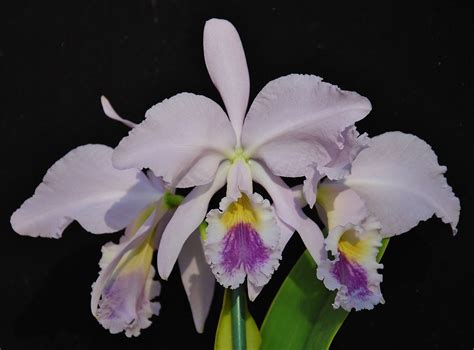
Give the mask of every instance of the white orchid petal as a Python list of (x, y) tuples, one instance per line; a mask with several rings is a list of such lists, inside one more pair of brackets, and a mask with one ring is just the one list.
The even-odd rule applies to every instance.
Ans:
[(101, 96), (101, 104), (105, 115), (110, 118), (114, 120), (118, 121), (131, 128), (134, 128), (137, 124), (121, 117), (114, 109), (107, 98), (105, 96)]
[(337, 158), (343, 147), (343, 132), (346, 128), (367, 115), (371, 109), (370, 101), (354, 92), (344, 91), (333, 85), (323, 82), (321, 78), (310, 75), (300, 75), (292, 74), (274, 80), (267, 84), (257, 96), (250, 108), (245, 121), (242, 134), (242, 143), (245, 150), (255, 159), (262, 159), (269, 168), (275, 175), (293, 177), (305, 176), (309, 166), (323, 166)]
[(417, 225), (420, 221), (425, 220), (435, 214), (445, 222), (451, 224), (454, 234), (459, 219), (460, 203), (443, 175), (447, 169), (439, 165), (435, 154), (427, 143), (415, 136), (398, 132), (389, 132), (371, 139), (370, 147), (362, 151), (352, 164), (352, 172), (344, 179), (344, 184), (351, 188), (361, 196), (370, 212), (374, 214), (382, 225), (382, 235), (389, 236), (404, 233)]
[(201, 241), (199, 229), (192, 233), (183, 246), (178, 258), (178, 262), (181, 274), (181, 279), (191, 308), (194, 324), (198, 333), (203, 333), (206, 319), (208, 315), (214, 294), (215, 284), (215, 279), (210, 268), (205, 259), (203, 248)]
[(150, 168), (156, 176), (160, 176), (174, 187), (189, 187), (206, 184), (212, 181), (219, 163), (224, 159), (226, 154), (232, 152), (235, 145), (235, 136), (230, 123), (222, 108), (211, 100), (205, 97), (188, 93), (182, 93), (161, 102), (147, 111), (145, 121), (130, 131), (129, 135), (122, 140), (114, 152), (113, 157), (114, 166), (121, 169), (126, 168)]
[(209, 184), (196, 187), (187, 195), (181, 204), (176, 210), (172, 218), (164, 231), (160, 244), (158, 254), (158, 270), (161, 277), (166, 280), (171, 272), (181, 250), (183, 245), (191, 234), (202, 222), (206, 215), (211, 198), (218, 190), (224, 186), (229, 166), (229, 162), (227, 161), (220, 164), (213, 182)]
[(273, 201), (278, 217), (298, 232), (308, 250), (316, 262), (318, 263), (325, 259), (324, 242), (324, 238), (322, 233), (317, 224), (305, 215), (300, 207), (300, 202), (293, 191), (284, 183), (282, 179), (272, 174), (256, 161), (250, 161), (249, 163), (254, 181), (262, 185), (270, 195)]
[(112, 165), (111, 159), (113, 150), (109, 147), (102, 145), (85, 145), (71, 151), (52, 166), (48, 171), (32, 197), (25, 201), (21, 207), (12, 215), (11, 222), (13, 229), (18, 233), (23, 235), (59, 238), (64, 230), (73, 220), (77, 220), (87, 231), (94, 233), (108, 233), (120, 230), (133, 220), (143, 208), (160, 197), (163, 194), (152, 186), (144, 173), (135, 169), (123, 170), (117, 170)]
[(205, 62), (210, 76), (214, 84), (217, 88), (223, 100), (237, 137), (238, 142), (240, 142), (240, 136), (243, 122), (248, 102), (250, 85), (249, 76), (245, 55), (240, 38), (234, 26), (226, 20), (212, 19), (206, 22), (204, 30), (203, 42)]

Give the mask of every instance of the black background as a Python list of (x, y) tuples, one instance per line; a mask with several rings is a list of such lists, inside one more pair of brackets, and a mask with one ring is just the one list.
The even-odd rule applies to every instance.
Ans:
[[(383, 261), (385, 266), (382, 288), (387, 303), (371, 311), (351, 313), (333, 343), (333, 349), (470, 349), (474, 348), (473, 305), (473, 228), (469, 225), (472, 212), (473, 151), (472, 129), (467, 125), (473, 114), (473, 10), (459, 3), (449, 2), (404, 5), (399, 2), (315, 1), (299, 2), (253, 1), (255, 2), (149, 1), (30, 1), (0, 2), (0, 75), (1, 151), (0, 318), (0, 349), (140, 349), (150, 346), (154, 349), (212, 348), (223, 289), (218, 288), (204, 336), (195, 332), (185, 296), (176, 269), (168, 282), (163, 283), (161, 315), (137, 339), (128, 339), (123, 334), (111, 335), (98, 324), (89, 311), (90, 285), (96, 279), (101, 245), (119, 235), (92, 236), (73, 223), (60, 240), (18, 237), (9, 226), (9, 216), (34, 190), (50, 165), (74, 147), (88, 143), (103, 143), (114, 147), (127, 132), (127, 128), (103, 117), (98, 96), (105, 94), (120, 113), (138, 122), (150, 106), (181, 91), (204, 94), (222, 103), (207, 74), (202, 54), (202, 31), (205, 20), (214, 17), (230, 19), (239, 30), (247, 56), (252, 84), (251, 99), (269, 80), (291, 73), (313, 73), (347, 90), (354, 90), (368, 97), (373, 105), (372, 114), (357, 125), (372, 136), (393, 129), (418, 135), (432, 145), (442, 165), (448, 165), (447, 179), (461, 200), (462, 212), (458, 235), (453, 238), (448, 226), (435, 219), (422, 223), (410, 232), (392, 240)], [(295, 234), (285, 252), (282, 266), (251, 308), (256, 320), (260, 323), (283, 277), (304, 248)]]

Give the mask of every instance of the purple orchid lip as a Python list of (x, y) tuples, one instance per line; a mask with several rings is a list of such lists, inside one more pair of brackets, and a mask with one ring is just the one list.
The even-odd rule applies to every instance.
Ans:
[(331, 290), (338, 289), (333, 306), (336, 308), (341, 307), (347, 311), (366, 309), (371, 309), (376, 305), (384, 302), (380, 288), (383, 276), (377, 271), (384, 266), (377, 262), (377, 256), (381, 243), (382, 238), (379, 231), (380, 225), (374, 218), (368, 217), (359, 225), (353, 225), (337, 226), (330, 230), (326, 239), (326, 249), (336, 258), (332, 260), (328, 259), (318, 266), (317, 277), (322, 280), (327, 288)]
[(136, 274), (132, 274), (129, 276), (121, 276), (111, 280), (103, 290), (102, 297), (99, 303), (99, 320), (106, 319), (112, 324), (122, 324), (123, 329), (125, 325), (132, 325), (136, 317), (136, 311), (130, 308), (130, 303), (127, 303), (127, 298), (124, 297), (127, 291), (127, 286), (131, 284), (137, 278)]
[(336, 279), (343, 285), (347, 287), (347, 293), (352, 297), (363, 299), (364, 300), (372, 293), (368, 287), (368, 280), (367, 271), (361, 265), (356, 262), (349, 259), (342, 253), (340, 253), (339, 260), (335, 262), (333, 269), (331, 272)]
[(155, 272), (151, 266), (147, 276), (140, 271), (136, 271), (129, 273), (121, 274), (111, 279), (104, 289), (102, 293), (97, 314), (97, 318), (104, 328), (108, 329), (112, 334), (124, 332), (127, 337), (138, 336), (141, 330), (147, 328), (151, 323), (150, 319), (152, 315), (159, 315), (160, 303), (153, 300), (160, 294), (160, 283), (153, 279)]
[(206, 258), (218, 282), (227, 288), (236, 288), (247, 279), (256, 286), (263, 286), (268, 282), (273, 272), (278, 266), (281, 258), (280, 231), (274, 212), (268, 200), (256, 193), (243, 194), (236, 200), (229, 197), (222, 198), (220, 209), (211, 210), (207, 216), (208, 225), (204, 245)]
[(261, 266), (268, 261), (270, 254), (269, 249), (265, 247), (263, 242), (259, 235), (249, 223), (238, 223), (231, 228), (223, 240), (224, 248), (221, 253), (222, 259), (222, 264), (226, 272), (226, 273), (233, 274), (233, 272), (243, 266), (246, 273), (257, 270)]

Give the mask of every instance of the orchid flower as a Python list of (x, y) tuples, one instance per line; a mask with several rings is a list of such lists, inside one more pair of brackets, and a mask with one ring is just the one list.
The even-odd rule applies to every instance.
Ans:
[[(124, 332), (128, 337), (137, 335), (151, 324), (150, 317), (159, 314), (160, 304), (153, 300), (160, 294), (160, 283), (154, 279), (155, 273), (152, 263), (154, 251), (157, 247), (163, 231), (179, 201), (179, 197), (150, 171), (146, 174), (139, 170), (117, 170), (112, 165), (112, 147), (94, 144), (78, 147), (59, 160), (50, 168), (33, 196), (29, 199), (12, 215), (11, 222), (13, 228), (17, 233), (34, 237), (60, 238), (65, 228), (75, 219), (86, 230), (95, 234), (111, 233), (127, 228), (118, 245), (110, 242), (102, 246), (102, 257), (99, 264), (101, 269), (98, 279), (93, 285), (90, 309), (101, 325), (112, 333)], [(198, 232), (186, 242), (180, 262), (183, 283), (190, 302), (196, 329), (202, 332), (212, 298), (214, 287), (214, 278), (206, 263)], [(118, 116), (103, 96), (102, 102), (106, 115), (133, 128), (134, 124)]]
[(398, 132), (389, 132), (371, 139), (368, 148), (361, 151), (352, 164), (351, 173), (337, 181), (325, 180), (319, 186), (317, 202), (329, 232), (325, 242), (326, 249), (333, 256), (334, 260), (326, 260), (319, 265), (317, 275), (330, 290), (338, 290), (333, 306), (348, 310), (372, 309), (377, 303), (384, 303), (380, 287), (382, 276), (378, 272), (383, 266), (377, 262), (376, 258), (382, 239), (407, 232), (421, 221), (426, 220), (435, 215), (451, 225), (454, 235), (459, 218), (460, 203), (443, 175), (447, 169), (438, 164), (436, 155), (428, 144), (415, 136)]
[[(212, 19), (205, 23), (203, 42), (205, 62), (211, 79), (222, 97), (227, 113), (216, 103), (206, 97), (189, 93), (181, 93), (157, 104), (147, 111), (145, 121), (131, 130), (114, 151), (112, 164), (119, 169), (148, 168), (173, 186), (179, 188), (194, 187), (176, 211), (164, 231), (158, 252), (158, 270), (161, 277), (167, 279), (184, 243), (205, 218), (211, 197), (221, 188), (226, 186), (226, 195), (221, 201), (219, 209), (211, 210), (207, 215), (208, 228), (204, 240), (205, 254), (218, 281), (225, 287), (235, 288), (247, 278), (249, 295), (252, 301), (268, 281), (278, 265), (282, 250), (294, 231), (298, 232), (314, 259), (319, 263), (324, 259), (323, 235), (317, 225), (302, 212), (292, 192), (280, 177), (307, 177), (306, 188), (312, 190), (320, 174), (344, 173), (353, 155), (362, 145), (352, 125), (367, 115), (372, 107), (368, 100), (354, 92), (343, 91), (315, 76), (293, 74), (276, 79), (267, 84), (257, 96), (246, 114), (249, 95), (249, 75), (243, 47), (236, 29), (226, 20)], [(253, 182), (260, 183), (270, 196), (274, 205), (253, 190)]]

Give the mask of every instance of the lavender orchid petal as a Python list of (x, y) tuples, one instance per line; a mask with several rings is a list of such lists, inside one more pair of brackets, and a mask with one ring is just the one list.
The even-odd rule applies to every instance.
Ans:
[(178, 258), (178, 262), (181, 274), (181, 278), (191, 309), (195, 327), (198, 333), (203, 333), (206, 319), (208, 315), (214, 294), (215, 284), (215, 279), (210, 268), (205, 259), (203, 248), (200, 236), (198, 229), (190, 235), (185, 243)]
[(443, 175), (447, 169), (438, 164), (436, 155), (427, 143), (415, 136), (398, 132), (389, 132), (371, 139), (370, 147), (362, 151), (352, 164), (352, 172), (343, 180), (344, 184), (354, 190), (364, 201), (369, 211), (376, 216), (382, 226), (382, 233), (385, 237), (400, 234), (411, 229), (421, 221), (429, 218), (435, 214), (444, 222), (450, 224), (455, 234), (459, 218), (460, 208), (459, 199), (455, 196)]
[(316, 262), (319, 263), (325, 259), (324, 242), (324, 238), (322, 232), (316, 224), (304, 214), (300, 207), (300, 202), (295, 196), (294, 192), (284, 183), (282, 179), (268, 172), (262, 165), (255, 161), (249, 161), (249, 163), (254, 181), (262, 185), (270, 195), (273, 201), (278, 217), (288, 225), (295, 229), (299, 234), (308, 250)]
[(279, 244), (282, 252), (293, 235), (295, 231), (295, 229), (291, 226), (287, 224), (277, 215), (276, 216), (277, 224), (278, 224), (280, 231), (280, 240)]
[(101, 104), (105, 115), (110, 118), (114, 120), (118, 121), (131, 128), (134, 128), (137, 124), (121, 117), (114, 109), (107, 98), (105, 96), (101, 96)]
[(321, 179), (326, 176), (333, 181), (342, 178), (350, 173), (352, 163), (356, 157), (362, 150), (368, 146), (369, 140), (367, 134), (358, 135), (359, 134), (354, 126), (350, 126), (342, 133), (343, 141), (343, 147), (337, 156), (324, 166), (314, 166), (309, 169), (303, 186), (303, 192), (306, 200), (310, 207), (312, 207), (316, 201), (317, 187)]
[(130, 131), (128, 136), (123, 139), (113, 153), (113, 163), (118, 169), (129, 168), (150, 168), (156, 176), (160, 176), (173, 187), (189, 187), (206, 184), (211, 182), (221, 161), (232, 151), (235, 143), (235, 136), (230, 123), (221, 107), (206, 97), (183, 92), (154, 106), (146, 112), (146, 120)]
[(156, 189), (162, 193), (166, 193), (164, 192), (167, 191), (171, 193), (174, 193), (175, 189), (170, 187), (165, 183), (161, 177), (157, 177), (151, 170), (146, 170), (146, 175), (150, 182)]
[(336, 180), (341, 179), (350, 173), (352, 163), (359, 153), (364, 149), (368, 147), (370, 141), (366, 133), (360, 135), (355, 126), (351, 126), (342, 131), (343, 143), (343, 148), (336, 158), (321, 168), (323, 173), (331, 180)]
[(160, 244), (158, 254), (158, 270), (161, 277), (166, 280), (171, 272), (182, 248), (187, 239), (202, 222), (206, 215), (209, 203), (212, 197), (218, 190), (224, 186), (230, 163), (226, 161), (221, 164), (212, 183), (194, 188), (185, 198), (181, 205), (177, 208), (172, 218), (164, 231)]
[(318, 193), (317, 204), (320, 209), (320, 217), (327, 227), (332, 228), (337, 226), (356, 225), (360, 223), (370, 215), (365, 203), (359, 195), (353, 190), (343, 184), (335, 182), (335, 183), (327, 182), (320, 186)]
[(240, 144), (240, 138), (242, 126), (248, 102), (250, 86), (248, 69), (245, 55), (239, 35), (233, 25), (226, 20), (214, 19), (207, 21), (204, 30), (203, 42), (205, 62), (210, 76), (214, 84), (217, 88), (224, 102), (228, 114), (235, 132), (238, 144)]
[(342, 133), (350, 126), (367, 115), (371, 109), (370, 101), (354, 92), (344, 91), (333, 85), (323, 82), (321, 78), (311, 75), (302, 75), (292, 74), (274, 80), (267, 84), (257, 96), (250, 108), (245, 121), (242, 134), (242, 144), (247, 154), (256, 160), (261, 159), (275, 175), (291, 177), (305, 176), (309, 168), (313, 166), (325, 166), (338, 157), (344, 145)]
[(316, 201), (317, 195), (317, 190), (319, 182), (325, 177), (324, 173), (320, 172), (315, 165), (307, 170), (307, 172), (305, 175), (305, 179), (303, 183), (302, 189), (304, 198), (307, 204), (312, 207)]
[(77, 220), (87, 231), (98, 234), (114, 232), (122, 229), (136, 217), (140, 211), (150, 203), (159, 199), (162, 193), (151, 185), (144, 173), (134, 169), (118, 170), (113, 167), (111, 162), (112, 148), (102, 145), (84, 145), (73, 150), (56, 162), (48, 171), (32, 197), (24, 202), (22, 206), (12, 214), (11, 221), (13, 229), (18, 233), (23, 235), (59, 238), (64, 230), (73, 220)]
[(253, 302), (256, 298), (261, 292), (265, 286), (258, 286), (253, 283), (248, 279), (247, 280), (247, 292), (249, 300)]

